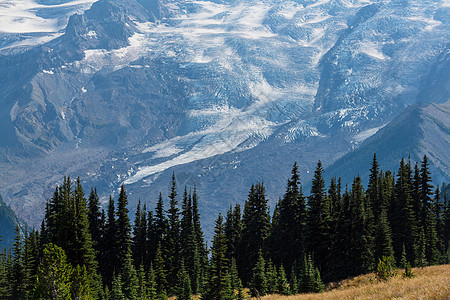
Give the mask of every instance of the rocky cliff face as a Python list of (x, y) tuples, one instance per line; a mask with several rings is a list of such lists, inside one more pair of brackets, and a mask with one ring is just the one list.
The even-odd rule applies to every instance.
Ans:
[[(175, 171), (181, 184), (196, 185), (204, 201), (202, 209), (206, 218), (210, 209), (223, 210), (232, 202), (241, 202), (252, 181), (263, 180), (272, 199), (281, 194), (292, 163), (298, 160), (305, 183), (319, 158), (327, 165), (351, 150), (401, 113), (407, 106), (420, 102), (442, 103), (449, 98), (448, 55), (450, 9), (446, 1), (358, 1), (354, 0), (280, 1), (101, 0), (94, 3), (87, 1), (42, 1), (38, 3), (25, 1), (28, 6), (0, 7), (0, 15), (23, 14), (30, 25), (24, 28), (0, 22), (0, 140), (2, 192), (18, 212), (28, 220), (37, 221), (41, 216), (35, 212), (63, 175), (79, 175), (87, 185), (97, 185), (104, 197), (114, 192), (121, 183), (127, 184), (133, 201), (140, 197), (154, 204), (158, 191), (166, 191), (169, 174)], [(449, 167), (439, 162), (442, 178), (449, 178)]]

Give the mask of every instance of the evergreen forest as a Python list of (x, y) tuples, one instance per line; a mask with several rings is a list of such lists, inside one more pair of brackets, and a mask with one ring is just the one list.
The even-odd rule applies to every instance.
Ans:
[(86, 193), (79, 180), (65, 179), (46, 203), (45, 217), (39, 230), (21, 230), (17, 226), (13, 247), (9, 249), (3, 247), (0, 254), (0, 299), (167, 299), (173, 296), (180, 300), (192, 299), (195, 294), (206, 300), (244, 299), (248, 292), (255, 296), (269, 294), (288, 295), (322, 291), (327, 283), (375, 271), (381, 262), (388, 262), (397, 268), (416, 267), (450, 263), (450, 201), (432, 184), (427, 157), (419, 163), (412, 164), (409, 160), (402, 159), (396, 172), (381, 170), (374, 154), (367, 187), (362, 184), (362, 178), (356, 177), (350, 184), (343, 184), (339, 178), (334, 178), (326, 185), (321, 161), (317, 163), (309, 195), (305, 195), (300, 182), (298, 166), (295, 162), (285, 188), (274, 208), (270, 211), (263, 183), (256, 183), (250, 187), (244, 205), (235, 204), (224, 215), (219, 214), (215, 222), (214, 235), (209, 246), (206, 242), (200, 220), (198, 194), (195, 188), (178, 187), (174, 175), (169, 185), (168, 206), (161, 193), (155, 207), (151, 209), (140, 201), (135, 212), (129, 212), (127, 191), (123, 185), (117, 199), (110, 198), (105, 211), (95, 188)]

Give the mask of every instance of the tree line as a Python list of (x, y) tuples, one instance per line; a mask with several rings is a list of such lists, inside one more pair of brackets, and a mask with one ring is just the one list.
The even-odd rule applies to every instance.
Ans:
[(171, 295), (181, 300), (192, 299), (192, 295), (199, 294), (202, 299), (242, 299), (246, 297), (243, 287), (248, 287), (252, 296), (276, 293), (287, 295), (305, 292), (322, 292), (325, 283), (373, 271), (382, 257), (388, 257), (396, 267), (421, 266), (450, 263), (450, 204), (447, 198), (441, 199), (440, 188), (432, 186), (427, 157), (419, 164), (402, 159), (397, 174), (381, 170), (374, 154), (366, 190), (359, 175), (350, 185), (343, 186), (339, 178), (332, 178), (327, 188), (323, 177), (324, 169), (318, 161), (308, 197), (303, 194), (296, 162), (293, 167), (286, 189), (271, 213), (262, 182), (251, 186), (242, 210), (239, 204), (233, 205), (223, 217), (220, 213), (216, 219), (211, 248), (206, 245), (200, 220), (198, 194), (185, 187), (180, 196), (173, 173), (166, 210), (161, 193), (154, 210), (149, 210), (139, 200), (132, 225), (129, 216), (127, 192), (122, 185), (117, 201), (110, 197), (106, 210), (102, 209), (96, 188), (86, 197), (79, 179), (74, 181), (66, 177), (46, 205), (45, 215), (40, 229), (21, 234), (18, 227), (12, 249), (3, 249), (0, 256), (0, 299), (166, 299)]

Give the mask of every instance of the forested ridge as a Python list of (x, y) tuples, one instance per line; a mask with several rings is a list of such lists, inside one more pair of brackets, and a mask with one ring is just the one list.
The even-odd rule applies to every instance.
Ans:
[(446, 196), (441, 196), (440, 187), (433, 187), (426, 155), (419, 165), (403, 158), (396, 173), (381, 170), (374, 154), (366, 190), (359, 176), (349, 185), (334, 177), (326, 187), (321, 161), (317, 163), (309, 196), (304, 195), (300, 181), (297, 162), (293, 166), (286, 189), (271, 214), (263, 183), (251, 185), (243, 208), (238, 203), (229, 209), (225, 216), (218, 215), (210, 248), (205, 241), (198, 208), (200, 199), (195, 189), (178, 188), (173, 174), (166, 208), (161, 193), (154, 209), (149, 209), (140, 200), (131, 223), (129, 216), (127, 193), (123, 185), (117, 200), (110, 198), (106, 211), (101, 208), (100, 200), (94, 187), (87, 196), (79, 180), (65, 179), (47, 202), (45, 216), (40, 229), (23, 233), (17, 228), (13, 249), (3, 249), (0, 258), (0, 299), (167, 299), (170, 295), (180, 299), (191, 299), (192, 295), (200, 295), (202, 299), (244, 299), (244, 286), (254, 295), (277, 293), (286, 295), (307, 292), (322, 292), (326, 283), (377, 270), (380, 261), (389, 261), (397, 267), (432, 265), (450, 263), (450, 204)]

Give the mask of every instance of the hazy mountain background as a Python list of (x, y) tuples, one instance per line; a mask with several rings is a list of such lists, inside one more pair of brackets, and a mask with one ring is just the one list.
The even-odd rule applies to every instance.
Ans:
[(135, 206), (139, 198), (152, 209), (160, 191), (167, 196), (170, 175), (175, 172), (181, 193), (185, 184), (198, 189), (205, 226), (210, 228), (213, 217), (232, 203), (242, 202), (252, 182), (264, 181), (272, 204), (282, 194), (293, 162), (299, 162), (302, 181), (306, 189), (318, 158), (327, 166), (326, 177), (340, 175), (349, 182), (357, 170), (368, 169), (373, 153), (377, 152), (382, 168), (396, 170), (401, 157), (409, 155), (414, 162), (425, 154), (429, 156), (435, 183), (448, 182), (450, 177), (449, 160), (449, 71), (450, 1), (396, 0), (388, 1), (326, 0), (266, 1), (114, 0), (91, 1), (23, 0), (2, 3), (0, 7), (0, 191), (9, 205), (31, 225), (37, 226), (43, 215), (45, 201), (65, 175), (80, 176), (86, 188), (96, 186), (104, 201), (124, 182), (129, 190), (131, 206)]

